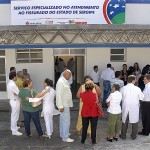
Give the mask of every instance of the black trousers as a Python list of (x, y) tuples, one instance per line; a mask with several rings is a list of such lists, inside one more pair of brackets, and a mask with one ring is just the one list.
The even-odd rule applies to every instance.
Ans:
[(89, 120), (91, 124), (91, 135), (92, 143), (95, 144), (96, 142), (96, 131), (97, 127), (98, 117), (82, 117), (82, 136), (81, 143), (84, 143), (87, 137), (87, 131), (89, 124)]
[(141, 105), (142, 113), (142, 123), (143, 127), (142, 131), (144, 135), (149, 135), (150, 131), (150, 102), (142, 102), (142, 107)]

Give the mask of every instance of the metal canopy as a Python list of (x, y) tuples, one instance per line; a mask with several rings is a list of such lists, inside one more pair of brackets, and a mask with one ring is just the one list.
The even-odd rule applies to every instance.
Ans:
[(124, 47), (122, 46), (129, 47), (150, 47), (150, 25), (76, 25), (70, 24), (72, 25), (43, 25), (33, 26), (35, 25), (29, 26), (0, 26), (0, 48), (14, 48), (19, 46), (20, 47), (31, 47), (29, 46), (36, 47), (60, 47), (60, 46), (64, 47), (69, 45), (70, 46), (75, 46), (79, 47), (84, 45), (86, 47), (117, 46)]

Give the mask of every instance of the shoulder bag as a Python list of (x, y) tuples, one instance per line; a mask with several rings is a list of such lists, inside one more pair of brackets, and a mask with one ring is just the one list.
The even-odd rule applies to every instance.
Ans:
[[(42, 102), (40, 101), (36, 102), (32, 102), (32, 107), (36, 107), (40, 105), (41, 105)], [(33, 91), (33, 89), (31, 89), (31, 94), (32, 98), (34, 98)]]

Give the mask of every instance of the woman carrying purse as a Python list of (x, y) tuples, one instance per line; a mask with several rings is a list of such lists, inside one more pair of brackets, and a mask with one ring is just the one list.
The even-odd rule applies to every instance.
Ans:
[(85, 83), (85, 90), (87, 91), (80, 93), (80, 97), (83, 103), (82, 110), (81, 109), (82, 123), (82, 136), (81, 143), (84, 144), (87, 136), (87, 130), (89, 125), (89, 121), (91, 124), (91, 136), (92, 144), (96, 144), (96, 133), (98, 118), (99, 114), (97, 104), (96, 105), (97, 99), (97, 95), (96, 93), (92, 91), (95, 85), (94, 85), (93, 81), (90, 81), (90, 80)]
[(48, 91), (49, 90), (45, 90), (44, 92), (38, 94), (33, 88), (32, 90), (32, 80), (25, 80), (23, 83), (23, 87), (24, 87), (19, 93), (19, 97), (21, 102), (23, 114), (24, 119), (24, 123), (25, 131), (27, 136), (30, 137), (32, 136), (30, 128), (30, 124), (31, 120), (32, 119), (38, 133), (39, 137), (43, 138), (43, 133), (40, 122), (39, 114), (39, 110), (38, 106), (33, 108), (32, 103), (31, 103), (27, 100), (25, 99), (28, 97), (32, 97), (39, 98), (44, 96)]

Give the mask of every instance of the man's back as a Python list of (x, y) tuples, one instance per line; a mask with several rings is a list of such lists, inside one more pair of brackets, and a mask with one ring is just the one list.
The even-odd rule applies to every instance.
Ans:
[(114, 71), (110, 68), (106, 68), (108, 69), (103, 70), (101, 76), (102, 79), (105, 80), (111, 81), (111, 80), (115, 78), (115, 76)]

